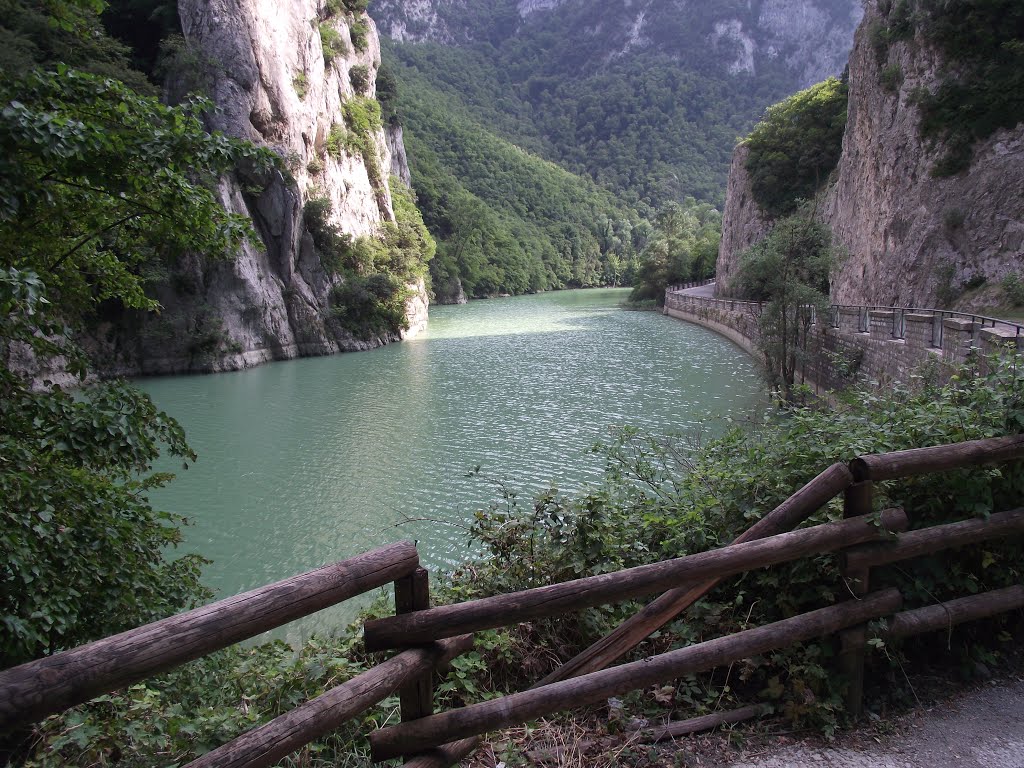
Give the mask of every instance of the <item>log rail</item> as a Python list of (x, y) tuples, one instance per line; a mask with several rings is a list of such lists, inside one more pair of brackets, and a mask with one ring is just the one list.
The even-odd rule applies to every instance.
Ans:
[[(860, 709), (867, 621), (887, 617), (886, 637), (896, 639), (923, 632), (946, 631), (955, 624), (1024, 608), (1024, 584), (901, 612), (902, 598), (897, 591), (870, 592), (871, 568), (952, 548), (1024, 533), (1024, 508), (909, 532), (907, 516), (900, 508), (873, 513), (874, 483), (887, 480), (1024, 459), (1024, 435), (859, 457), (828, 468), (729, 544), (719, 549), (620, 571), (454, 605), (429, 607), (428, 577), (411, 542), (401, 542), (117, 635), (0, 672), (0, 730), (6, 731), (135, 682), (393, 581), (397, 615), (365, 624), (367, 650), (398, 649), (392, 658), (192, 762), (188, 768), (253, 768), (271, 765), (396, 692), (401, 698), (402, 722), (369, 734), (374, 760), (404, 757), (406, 766), (437, 768), (453, 765), (475, 749), (484, 733), (785, 646), (837, 632), (841, 643), (840, 665), (851, 683), (846, 708), (856, 715)], [(433, 714), (432, 683), (438, 669), (472, 647), (472, 632), (657, 593), (664, 593), (610, 634), (528, 690), (461, 709)], [(750, 570), (829, 552), (839, 552), (852, 599), (798, 616), (619, 666), (607, 668), (727, 578)], [(793, 530), (841, 493), (844, 520)]]

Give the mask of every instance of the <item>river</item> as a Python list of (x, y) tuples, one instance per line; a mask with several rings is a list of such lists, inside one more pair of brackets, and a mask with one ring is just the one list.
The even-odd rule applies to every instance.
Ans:
[[(414, 339), (368, 352), (274, 363), (238, 373), (146, 379), (137, 382), (161, 408), (180, 420), (200, 460), (152, 498), (156, 506), (191, 518), (183, 549), (212, 559), (203, 580), (224, 597), (402, 538), (417, 540), (422, 559), (433, 572), (469, 557), (465, 527), (473, 512), (497, 497), (493, 479), (507, 479), (515, 488), (533, 492), (553, 484), (568, 491), (601, 476), (601, 459), (586, 450), (617, 426), (632, 425), (661, 433), (686, 431), (756, 409), (765, 400), (753, 361), (729, 342), (707, 330), (654, 313), (621, 310), (627, 290), (603, 289), (550, 293), (431, 308), (428, 331)], [(280, 636), (293, 641), (353, 616), (352, 609), (323, 612)], [(479, 476), (467, 476), (479, 464)]]

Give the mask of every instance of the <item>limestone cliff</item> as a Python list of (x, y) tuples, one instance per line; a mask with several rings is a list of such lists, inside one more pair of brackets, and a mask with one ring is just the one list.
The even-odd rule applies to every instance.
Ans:
[(738, 270), (740, 254), (765, 236), (771, 230), (771, 221), (753, 198), (749, 177), (745, 166), (749, 152), (744, 144), (739, 144), (734, 152), (728, 178), (726, 199), (722, 223), (722, 236), (716, 268), (716, 296), (732, 297), (736, 294), (732, 284)]
[[(942, 297), (956, 295), (964, 284), (993, 283), (1024, 266), (1024, 126), (1000, 131), (975, 145), (971, 168), (953, 177), (936, 178), (931, 173), (944, 148), (925, 149), (918, 134), (919, 110), (910, 97), (918, 88), (934, 89), (945, 62), (919, 38), (891, 45), (887, 61), (878, 62), (869, 38), (873, 12), (859, 29), (851, 58), (849, 118), (836, 182), (825, 198), (822, 216), (850, 252), (833, 283), (833, 299), (840, 303), (916, 306), (936, 306)], [(902, 83), (891, 91), (882, 85), (881, 68), (902, 73)]]
[[(157, 317), (135, 318), (123, 324), (134, 329), (126, 336), (100, 326), (98, 336), (112, 346), (104, 351), (110, 373), (161, 373), (238, 369), (272, 360), (368, 348), (399, 339), (399, 334), (357, 340), (331, 313), (330, 294), (341, 280), (322, 264), (303, 222), (303, 205), (313, 197), (331, 200), (330, 223), (353, 237), (374, 234), (382, 222), (395, 219), (386, 170), (393, 165), (389, 146), (400, 147), (401, 135), (389, 137), (379, 128), (369, 133), (365, 152), (340, 150), (346, 129), (345, 104), (358, 97), (374, 97), (380, 45), (373, 22), (364, 14), (330, 13), (316, 0), (178, 0), (185, 41), (197, 62), (216, 110), (208, 117), (209, 127), (269, 147), (285, 159), (288, 170), (263, 176), (241, 169), (218, 183), (218, 193), (226, 209), (250, 217), (257, 235), (231, 263), (211, 263), (199, 253), (185, 257), (157, 282), (156, 293), (163, 308)], [(421, 282), (408, 306), (410, 333), (424, 327), (427, 296)]]
[[(890, 45), (886, 59), (880, 61), (870, 35), (878, 13), (870, 4), (850, 57), (848, 119), (840, 161), (831, 184), (823, 191), (817, 207), (821, 217), (849, 253), (833, 278), (832, 297), (837, 303), (933, 307), (949, 303), (966, 285), (995, 284), (1009, 273), (1024, 270), (1024, 126), (997, 132), (975, 145), (969, 169), (951, 177), (935, 177), (932, 172), (945, 147), (924, 145), (919, 134), (920, 111), (911, 94), (934, 90), (946, 65), (939, 53), (918, 37)], [(739, 253), (759, 239), (772, 224), (752, 199), (745, 166), (745, 150), (741, 144), (735, 152), (728, 187), (718, 270), (723, 279), (719, 292), (727, 294), (730, 277), (736, 272)], [(963, 296), (955, 306), (966, 310), (996, 303), (990, 294), (974, 292)], [(883, 72), (901, 74), (898, 85), (891, 77), (883, 85)]]
[(605, 62), (631, 52), (659, 52), (684, 61), (697, 57), (703, 66), (715, 67), (734, 75), (756, 74), (765, 69), (783, 69), (799, 88), (840, 73), (846, 61), (853, 32), (862, 15), (861, 0), (750, 0), (744, 3), (722, 3), (717, 0), (498, 0), (485, 6), (464, 0), (376, 0), (370, 10), (387, 36), (401, 42), (433, 42), (448, 45), (502, 40), (516, 34), (521, 27), (532, 25), (570, 30), (582, 40), (591, 39), (599, 50), (598, 57)]

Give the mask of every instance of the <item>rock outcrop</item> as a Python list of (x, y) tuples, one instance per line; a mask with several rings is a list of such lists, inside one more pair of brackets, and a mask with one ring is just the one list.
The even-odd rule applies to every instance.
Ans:
[[(832, 298), (836, 303), (930, 307), (948, 304), (967, 285), (997, 282), (1008, 274), (1024, 268), (1024, 126), (999, 131), (975, 145), (971, 168), (952, 177), (935, 177), (932, 171), (944, 148), (924, 146), (919, 133), (920, 112), (910, 95), (919, 89), (934, 90), (944, 66), (940, 53), (919, 38), (890, 45), (887, 60), (880, 63), (870, 37), (878, 12), (869, 6), (850, 57), (848, 121), (840, 161), (829, 186), (822, 192), (816, 210), (848, 253), (833, 278)], [(742, 144), (735, 151), (728, 186), (718, 270), (723, 279), (718, 291), (728, 296), (730, 278), (735, 275), (739, 254), (770, 230), (771, 222), (752, 199), (745, 166), (746, 151)], [(962, 298), (954, 308), (973, 309), (991, 299), (982, 295)], [(882, 69), (903, 75), (897, 87), (883, 85)]]
[(744, 144), (739, 144), (734, 152), (728, 178), (726, 200), (722, 223), (722, 236), (716, 268), (716, 296), (731, 297), (735, 295), (734, 281), (739, 268), (739, 256), (747, 249), (765, 237), (771, 229), (771, 221), (753, 198), (749, 176), (745, 166), (749, 152)]
[(467, 0), (377, 0), (371, 9), (385, 35), (399, 42), (433, 42), (447, 45), (502, 40), (515, 34), (521, 25), (549, 25), (557, 18), (557, 28), (571, 28), (580, 38), (596, 40), (605, 62), (630, 52), (657, 52), (688, 61), (697, 57), (704, 65), (712, 62), (731, 75), (758, 74), (762, 68), (783, 69), (798, 87), (805, 87), (843, 70), (854, 30), (862, 15), (861, 0), (758, 0), (741, 4), (702, 0), (500, 0), (486, 8), (474, 8)]
[[(1024, 126), (999, 131), (975, 146), (971, 168), (952, 177), (936, 178), (931, 173), (944, 148), (924, 148), (918, 133), (919, 110), (910, 97), (917, 88), (934, 89), (944, 65), (940, 55), (918, 39), (891, 45), (888, 61), (879, 63), (869, 37), (872, 14), (860, 28), (851, 58), (849, 117), (836, 181), (825, 197), (822, 216), (849, 253), (833, 281), (833, 299), (839, 303), (937, 307), (945, 297), (955, 296), (966, 283), (997, 282), (1009, 273), (1024, 269)], [(895, 90), (882, 87), (882, 66), (902, 72), (902, 82)]]
[[(92, 333), (108, 373), (167, 373), (237, 369), (279, 359), (363, 349), (400, 339), (399, 333), (368, 339), (354, 338), (332, 314), (329, 297), (341, 279), (323, 266), (303, 221), (303, 205), (313, 197), (331, 200), (329, 222), (353, 237), (375, 234), (382, 222), (395, 219), (386, 174), (394, 159), (400, 174), (409, 177), (400, 135), (374, 130), (366, 141), (377, 162), (365, 159), (366, 152), (338, 149), (346, 129), (345, 104), (358, 97), (373, 98), (380, 59), (379, 42), (373, 22), (364, 14), (339, 13), (329, 18), (317, 0), (277, 3), (266, 0), (178, 0), (185, 41), (199, 63), (209, 93), (217, 108), (208, 118), (210, 128), (269, 147), (285, 159), (288, 171), (261, 175), (243, 168), (219, 182), (218, 193), (226, 210), (248, 216), (258, 237), (245, 245), (235, 261), (215, 264), (195, 253), (178, 262), (157, 284), (156, 294), (163, 308), (159, 315), (121, 319), (120, 326), (100, 324)], [(421, 283), (408, 305), (409, 334), (424, 327), (428, 299)]]

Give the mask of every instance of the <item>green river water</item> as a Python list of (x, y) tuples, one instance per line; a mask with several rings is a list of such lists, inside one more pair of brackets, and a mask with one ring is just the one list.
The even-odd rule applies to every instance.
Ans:
[[(431, 308), (429, 330), (415, 339), (367, 352), (276, 363), (237, 373), (140, 380), (138, 385), (181, 422), (200, 460), (152, 498), (156, 506), (191, 518), (184, 548), (212, 559), (204, 579), (222, 598), (402, 538), (417, 540), (422, 561), (434, 572), (471, 556), (463, 528), (474, 512), (496, 497), (493, 483), (466, 474), (479, 464), (483, 476), (508, 479), (515, 488), (533, 492), (553, 484), (568, 491), (600, 476), (601, 459), (586, 450), (616, 426), (633, 425), (661, 433), (686, 431), (749, 412), (764, 401), (754, 363), (734, 345), (707, 330), (651, 312), (630, 312), (618, 308), (628, 290), (605, 289), (551, 293)], [(354, 616), (354, 607), (322, 612), (277, 635), (295, 641)]]

